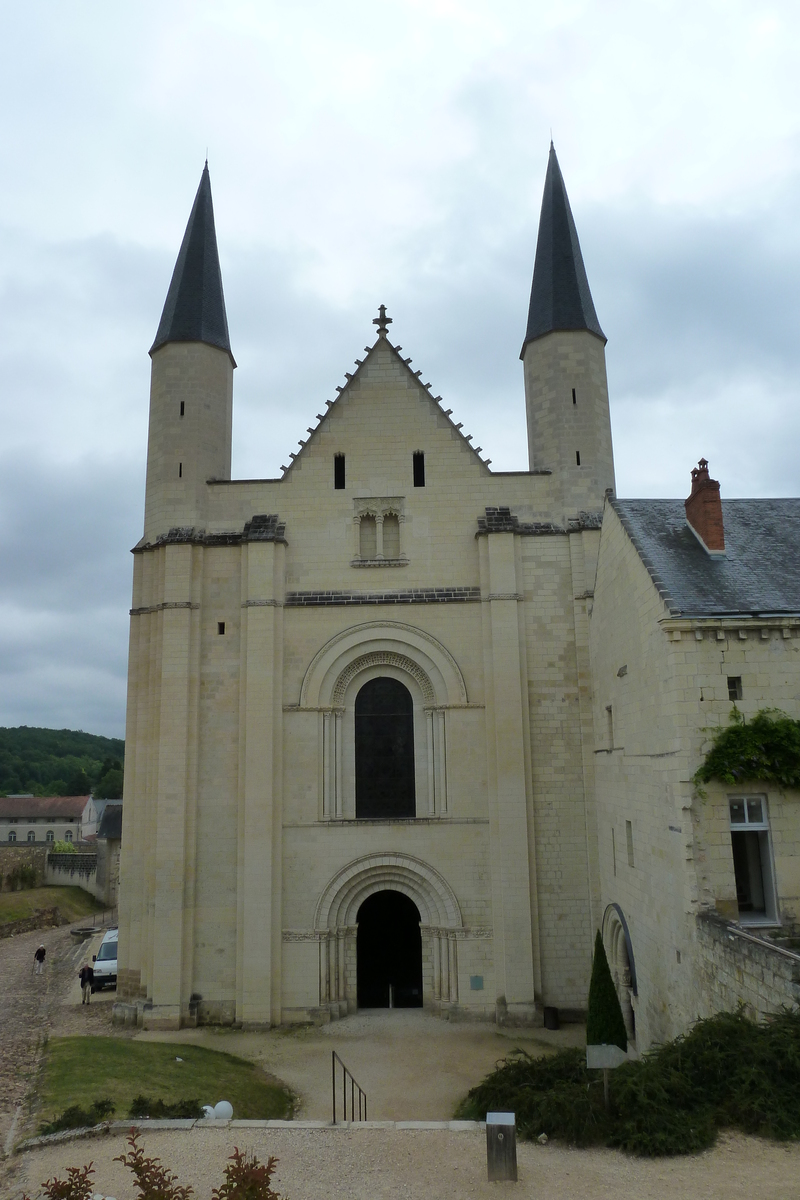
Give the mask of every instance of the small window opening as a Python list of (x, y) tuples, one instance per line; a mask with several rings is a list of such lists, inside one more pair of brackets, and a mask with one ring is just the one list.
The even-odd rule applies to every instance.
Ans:
[(739, 700), (743, 698), (742, 677), (727, 677), (728, 695), (731, 701)]
[(218, 631), (218, 635), (224, 635), (226, 630), (226, 626), (224, 621), (217, 622)]
[(181, 400), (180, 405), (180, 415), (182, 418), (185, 414), (185, 402)]
[(400, 541), (399, 518), (394, 514), (385, 514), (383, 522), (383, 554), (386, 559), (396, 559), (400, 557)]
[(775, 919), (775, 904), (766, 802), (762, 796), (729, 798), (729, 810), (735, 883), (740, 921), (770, 922)]
[(345, 454), (336, 454), (334, 457), (334, 488), (337, 490), (343, 490), (345, 487)]
[(182, 463), (179, 463), (179, 478), (182, 478)]
[(615, 830), (613, 826), (611, 830), (612, 858), (613, 870), (613, 875), (616, 876), (617, 872), (616, 854), (615, 835)]
[(423, 452), (418, 451), (413, 453), (413, 481), (414, 487), (425, 487), (425, 457)]
[(634, 852), (632, 828), (632, 823), (630, 820), (626, 820), (626, 832), (627, 852), (628, 864), (632, 869), (635, 865), (634, 860)]
[(572, 401), (573, 405), (577, 405), (576, 393), (576, 389), (572, 387)]
[(681, 963), (681, 951), (676, 949), (676, 962), (679, 966)]
[(612, 705), (606, 705), (607, 723), (607, 727), (608, 749), (613, 751), (614, 747), (613, 709)]
[(576, 451), (576, 464), (579, 468), (581, 465), (580, 451)]
[(363, 559), (374, 559), (377, 555), (377, 530), (375, 517), (370, 515), (361, 516), (360, 525), (360, 557)]
[(27, 834), (27, 842), (35, 842), (36, 838), (35, 830), (30, 830)]

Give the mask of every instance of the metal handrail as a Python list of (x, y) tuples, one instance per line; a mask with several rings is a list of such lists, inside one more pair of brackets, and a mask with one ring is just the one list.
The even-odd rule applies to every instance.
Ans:
[[(333, 1125), (337, 1124), (336, 1107), (336, 1067), (337, 1061), (342, 1070), (343, 1121), (347, 1123), (347, 1102), (348, 1078), (350, 1085), (350, 1122), (357, 1120), (362, 1121), (367, 1121), (367, 1093), (362, 1089), (336, 1052), (332, 1050), (332, 1095)], [(358, 1095), (358, 1118), (355, 1117), (355, 1109), (356, 1091)], [(362, 1114), (362, 1102), (363, 1104), (363, 1117)]]

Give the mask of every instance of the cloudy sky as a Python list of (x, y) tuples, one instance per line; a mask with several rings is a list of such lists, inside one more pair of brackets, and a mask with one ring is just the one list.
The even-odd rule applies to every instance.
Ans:
[(684, 496), (692, 463), (705, 454), (725, 496), (799, 495), (800, 196), (800, 6), (793, 0), (395, 0), (216, 0), (141, 0), (135, 5), (1, 1), (0, 162), (0, 725), (43, 725), (122, 735), (132, 546), (141, 536), (150, 346), (207, 150), (232, 342), (239, 367), (235, 375), (234, 476), (273, 476), (374, 332), (370, 320), (383, 302), (394, 319), (393, 334), (500, 470), (526, 468), (520, 347), (525, 324), (541, 194), (551, 129), (567, 185), (607, 349), (619, 495)]

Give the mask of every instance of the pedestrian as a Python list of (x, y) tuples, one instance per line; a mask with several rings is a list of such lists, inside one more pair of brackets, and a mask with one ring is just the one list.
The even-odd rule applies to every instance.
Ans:
[(34, 972), (38, 975), (43, 973), (46, 951), (45, 947), (42, 943), (35, 952), (34, 957)]
[(94, 975), (93, 969), (86, 961), (78, 972), (82, 990), (82, 1004), (89, 1004), (92, 991), (92, 987)]

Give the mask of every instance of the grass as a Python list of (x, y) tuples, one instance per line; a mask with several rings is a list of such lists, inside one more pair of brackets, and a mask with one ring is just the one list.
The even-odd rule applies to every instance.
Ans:
[(732, 1128), (781, 1141), (800, 1140), (800, 1010), (783, 1011), (758, 1024), (741, 1012), (723, 1013), (699, 1022), (684, 1036), (657, 1047), (640, 1061), (628, 1062), (610, 1073), (610, 1108), (604, 1106), (601, 1072), (586, 1070), (584, 1052), (567, 1049), (547, 1059), (536, 1059), (517, 1049), (461, 1101), (456, 1116), (482, 1120), (488, 1110), (514, 1111), (520, 1136), (533, 1139), (542, 1133), (578, 1145), (603, 1144), (641, 1155), (657, 1156), (692, 1153), (713, 1146), (719, 1129)]
[(170, 1103), (190, 1099), (212, 1105), (223, 1099), (231, 1102), (236, 1119), (290, 1119), (293, 1113), (294, 1097), (285, 1086), (253, 1064), (230, 1054), (177, 1043), (156, 1043), (106, 1037), (78, 1037), (50, 1038), (43, 1060), (38, 1087), (40, 1120), (48, 1122), (75, 1104), (88, 1109), (97, 1098), (108, 1098), (114, 1103), (117, 1119), (127, 1118), (133, 1099), (141, 1094)]
[(81, 918), (102, 910), (103, 906), (89, 893), (79, 887), (45, 886), (21, 891), (0, 893), (0, 924), (33, 916), (38, 910), (57, 907), (64, 918), (70, 923)]

